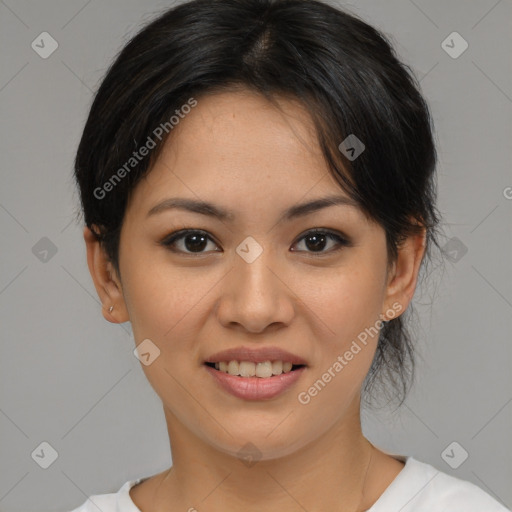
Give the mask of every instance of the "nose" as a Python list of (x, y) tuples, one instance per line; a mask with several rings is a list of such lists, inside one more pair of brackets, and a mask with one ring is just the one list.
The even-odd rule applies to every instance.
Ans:
[(234, 266), (225, 277), (221, 288), (216, 310), (218, 320), (224, 327), (231, 328), (235, 327), (251, 333), (260, 333), (281, 328), (290, 324), (295, 314), (295, 304), (296, 296), (290, 287), (282, 267), (276, 264), (275, 257), (268, 251), (264, 250), (253, 262), (248, 262), (235, 253), (233, 258)]

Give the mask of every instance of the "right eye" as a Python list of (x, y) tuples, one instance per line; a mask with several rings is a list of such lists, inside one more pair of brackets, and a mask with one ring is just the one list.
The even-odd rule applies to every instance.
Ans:
[[(216, 245), (211, 237), (204, 231), (187, 229), (178, 231), (166, 236), (160, 243), (173, 252), (188, 254), (202, 254), (209, 251), (204, 251), (204, 248), (208, 246), (208, 241), (210, 241)], [(212, 252), (220, 252), (215, 250)]]

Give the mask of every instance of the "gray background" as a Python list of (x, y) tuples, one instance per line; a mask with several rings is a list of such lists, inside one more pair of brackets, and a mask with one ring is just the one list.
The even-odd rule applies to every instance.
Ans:
[[(73, 159), (93, 93), (114, 56), (139, 27), (171, 3), (160, 1), (40, 1), (0, 0), (1, 189), (0, 194), (1, 263), (0, 282), (1, 359), (0, 424), (0, 511), (67, 511), (84, 502), (89, 495), (117, 491), (126, 480), (159, 472), (170, 465), (169, 445), (161, 406), (132, 352), (134, 345), (129, 324), (113, 325), (105, 321), (87, 268), (81, 226), (72, 216), (78, 200), (72, 179)], [(420, 324), (416, 331), (417, 346), (424, 359), (419, 361), (417, 383), (400, 411), (363, 412), (363, 429), (373, 443), (393, 453), (410, 454), (450, 474), (473, 482), (512, 508), (512, 462), (510, 433), (512, 425), (511, 341), (512, 321), (512, 187), (511, 159), (512, 89), (511, 69), (512, 7), (511, 0), (393, 1), (368, 0), (342, 4), (391, 36), (402, 59), (414, 68), (433, 111), (439, 147), (439, 206), (443, 214), (446, 273), (436, 272), (415, 297)], [(30, 45), (46, 30), (60, 45), (51, 56), (43, 60)], [(470, 45), (457, 59), (447, 54), (441, 43), (456, 30)], [(452, 452), (457, 459), (465, 448), (470, 457), (455, 470), (440, 455), (454, 440), (461, 445)], [(42, 442), (49, 443), (59, 456), (46, 470), (35, 461)], [(461, 41), (447, 42), (458, 51)]]

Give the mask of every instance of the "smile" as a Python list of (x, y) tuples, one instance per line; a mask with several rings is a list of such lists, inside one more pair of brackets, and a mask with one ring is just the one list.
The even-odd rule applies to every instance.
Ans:
[[(203, 366), (212, 377), (219, 389), (243, 400), (268, 400), (279, 396), (296, 383), (307, 369), (305, 365), (294, 365), (286, 372), (283, 367), (280, 374), (261, 377), (256, 376), (257, 366), (260, 365), (260, 376), (263, 370), (268, 375), (270, 367), (266, 362), (258, 363), (230, 361), (227, 365), (232, 367), (233, 371), (237, 370), (237, 374), (233, 375), (225, 370), (220, 370), (221, 363), (205, 363)], [(239, 372), (244, 372), (249, 369), (248, 373), (254, 372), (255, 376), (241, 376)], [(279, 367), (279, 363), (288, 368), (291, 363), (286, 364), (276, 360), (276, 372)], [(219, 366), (219, 369), (214, 368), (216, 364)], [(238, 369), (234, 364), (238, 365)]]
[(239, 376), (245, 378), (251, 377), (268, 378), (297, 370), (305, 365), (295, 365), (288, 361), (284, 361), (279, 360), (275, 361), (268, 361), (255, 363), (251, 361), (239, 361), (233, 360), (231, 361), (223, 361), (212, 363), (205, 363), (209, 366), (221, 372), (234, 376)]

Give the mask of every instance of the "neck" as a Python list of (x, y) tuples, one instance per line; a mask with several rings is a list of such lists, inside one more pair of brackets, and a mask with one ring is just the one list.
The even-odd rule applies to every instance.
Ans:
[(187, 510), (207, 509), (211, 512), (225, 512), (231, 510), (282, 512), (304, 510), (330, 510), (342, 512), (358, 512), (366, 508), (358, 508), (369, 503), (362, 497), (372, 452), (372, 446), (364, 437), (361, 431), (359, 412), (359, 402), (345, 418), (306, 446), (299, 447), (293, 453), (274, 459), (262, 457), (251, 464), (216, 449), (192, 433), (166, 408), (165, 413), (171, 443), (173, 466), (160, 481), (154, 500), (154, 510), (168, 510), (172, 508)]

